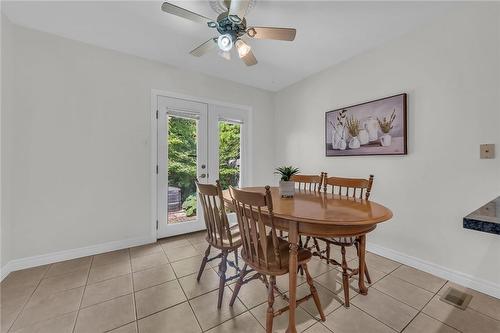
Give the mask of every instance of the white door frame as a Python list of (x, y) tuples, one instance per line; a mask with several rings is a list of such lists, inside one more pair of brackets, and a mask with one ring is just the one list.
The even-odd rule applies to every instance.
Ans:
[(150, 134), (151, 157), (150, 162), (151, 206), (151, 235), (153, 239), (158, 239), (157, 229), (158, 217), (158, 197), (157, 178), (158, 144), (157, 140), (158, 128), (157, 114), (158, 108), (158, 97), (161, 96), (173, 98), (184, 99), (196, 102), (204, 103), (209, 105), (209, 111), (208, 118), (213, 117), (214, 107), (231, 108), (243, 110), (247, 111), (247, 116), (245, 121), (246, 141), (242, 143), (242, 159), (245, 158), (245, 162), (246, 168), (242, 166), (242, 179), (245, 180), (243, 185), (248, 185), (252, 184), (252, 176), (248, 169), (252, 166), (253, 146), (251, 137), (253, 122), (253, 111), (252, 107), (246, 105), (242, 105), (224, 102), (207, 98), (202, 98), (169, 91), (165, 91), (156, 89), (151, 89), (151, 105), (150, 119), (151, 123)]

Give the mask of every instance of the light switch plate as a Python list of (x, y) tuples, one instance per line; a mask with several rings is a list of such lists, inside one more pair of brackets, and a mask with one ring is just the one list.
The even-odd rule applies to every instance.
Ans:
[(480, 147), (480, 158), (483, 159), (493, 159), (495, 156), (495, 145), (493, 144), (481, 144)]

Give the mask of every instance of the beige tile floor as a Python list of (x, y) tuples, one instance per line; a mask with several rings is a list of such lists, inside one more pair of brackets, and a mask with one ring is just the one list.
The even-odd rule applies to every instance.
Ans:
[[(1, 284), (1, 332), (76, 333), (88, 332), (141, 333), (171, 333), (208, 332), (213, 333), (252, 332), (264, 332), (266, 304), (266, 291), (261, 282), (255, 281), (243, 287), (234, 307), (227, 306), (234, 286), (230, 282), (225, 288), (223, 305), (220, 311), (216, 309), (218, 280), (216, 260), (207, 265), (201, 282), (197, 283), (196, 276), (206, 245), (202, 232), (163, 240), (153, 244), (48, 265), (11, 273)], [(351, 308), (342, 307), (343, 297), (340, 271), (313, 258), (309, 265), (327, 318), (326, 322), (321, 322), (312, 301), (304, 303), (297, 309), (297, 326), (299, 331), (308, 333), (401, 332), (413, 333), (500, 332), (500, 300), (474, 291), (471, 303), (465, 312), (440, 301), (439, 297), (448, 286), (466, 289), (426, 273), (367, 252), (368, 265), (373, 280), (367, 296), (358, 295), (355, 279), (351, 284)], [(284, 314), (274, 320), (275, 332), (285, 332), (288, 315)], [(308, 289), (303, 278), (299, 276), (298, 296), (308, 293)], [(288, 288), (288, 278), (284, 276), (277, 279), (279, 287), (285, 292)], [(348, 255), (352, 266), (356, 264), (356, 255), (349, 249)], [(280, 297), (276, 301), (277, 306), (283, 305), (284, 301)]]

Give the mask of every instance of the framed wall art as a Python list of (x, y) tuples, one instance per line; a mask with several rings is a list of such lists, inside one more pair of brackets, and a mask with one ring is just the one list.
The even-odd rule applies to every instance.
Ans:
[(330, 111), (325, 113), (325, 140), (326, 156), (352, 156), (375, 155), (407, 155), (407, 93), (401, 94), (351, 106), (345, 107)]

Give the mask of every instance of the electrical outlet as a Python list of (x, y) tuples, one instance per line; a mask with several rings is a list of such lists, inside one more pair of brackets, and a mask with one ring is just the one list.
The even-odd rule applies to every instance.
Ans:
[(481, 144), (480, 147), (480, 158), (483, 159), (491, 159), (495, 158), (495, 145), (493, 144)]

